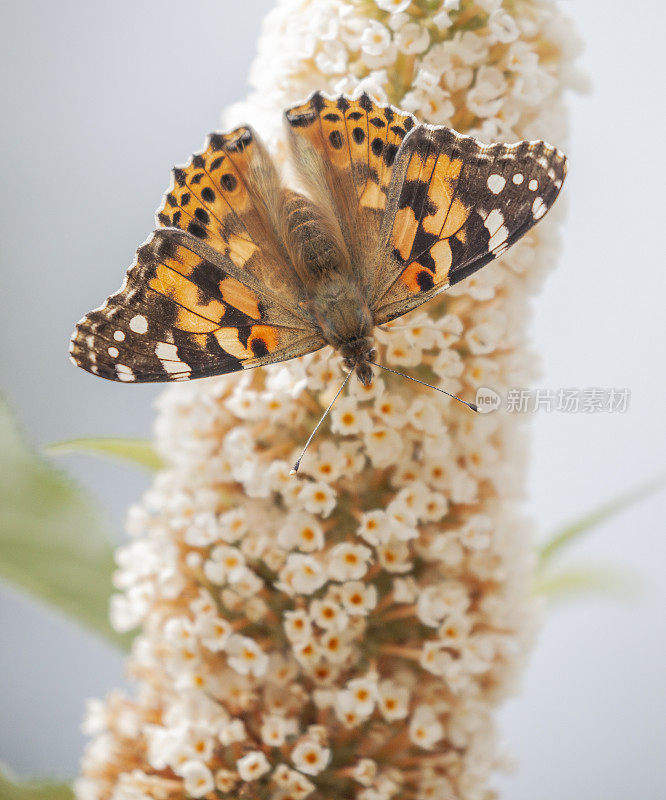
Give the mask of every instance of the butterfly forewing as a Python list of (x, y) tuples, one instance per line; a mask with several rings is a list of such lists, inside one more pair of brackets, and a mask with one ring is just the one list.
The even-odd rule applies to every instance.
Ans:
[(354, 99), (344, 96), (330, 98), (317, 91), (304, 103), (289, 109), (285, 114), (295, 163), (307, 190), (321, 207), (328, 209), (339, 225), (360, 285), (365, 293), (372, 294), (377, 275), (371, 264), (377, 254), (380, 227), (385, 208), (396, 155), (403, 139), (417, 123), (412, 115), (389, 106), (376, 103), (365, 93)]

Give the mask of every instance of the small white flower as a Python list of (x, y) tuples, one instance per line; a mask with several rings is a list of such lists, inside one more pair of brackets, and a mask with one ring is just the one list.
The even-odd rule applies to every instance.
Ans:
[(291, 755), (291, 759), (295, 767), (302, 772), (309, 775), (316, 775), (323, 771), (329, 763), (331, 756), (331, 752), (329, 748), (322, 747), (320, 743), (314, 740), (308, 738), (300, 741), (293, 749)]
[(215, 784), (213, 775), (208, 767), (200, 761), (193, 760), (187, 762), (181, 767), (180, 772), (184, 780), (184, 787), (185, 791), (189, 796), (197, 798), (202, 797), (215, 789)]
[(232, 632), (232, 628), (229, 622), (221, 617), (216, 615), (206, 615), (198, 618), (196, 622), (196, 630), (201, 639), (202, 644), (211, 651), (216, 652), (223, 650)]
[(428, 47), (430, 43), (430, 35), (427, 28), (415, 22), (405, 24), (396, 32), (395, 37), (396, 44), (399, 50), (407, 55), (423, 53)]
[(417, 602), (417, 616), (423, 624), (432, 627), (437, 627), (448, 614), (463, 613), (468, 608), (470, 601), (467, 590), (463, 584), (455, 581), (448, 581), (442, 583), (434, 584), (423, 588)]
[(368, 758), (362, 758), (356, 764), (353, 771), (353, 779), (364, 786), (368, 787), (372, 785), (377, 774), (378, 768), (377, 762)]
[(278, 715), (269, 715), (264, 718), (260, 731), (261, 739), (264, 744), (270, 747), (280, 747), (285, 743), (287, 736), (293, 733), (295, 728), (294, 721)]
[(289, 555), (280, 575), (283, 584), (299, 594), (309, 595), (314, 593), (326, 583), (327, 576), (319, 561), (311, 555), (294, 553)]
[(409, 725), (409, 736), (411, 741), (415, 744), (425, 749), (431, 749), (440, 741), (444, 734), (444, 730), (435, 713), (430, 706), (421, 705), (416, 708)]
[(392, 526), (385, 510), (377, 509), (372, 511), (364, 513), (361, 517), (360, 523), (357, 530), (357, 534), (370, 544), (376, 546), (382, 541), (387, 541), (392, 532)]
[(295, 512), (288, 517), (278, 532), (277, 539), (280, 546), (287, 550), (296, 549), (307, 553), (319, 550), (323, 547), (324, 543), (323, 529), (315, 517), (305, 512)]
[(220, 585), (226, 583), (229, 578), (230, 573), (239, 568), (245, 566), (245, 559), (241, 551), (234, 547), (226, 545), (217, 545), (211, 552), (209, 558), (204, 564), (204, 572), (207, 578), (213, 583)]
[(406, 542), (391, 537), (387, 542), (380, 544), (377, 548), (377, 555), (380, 563), (386, 571), (394, 573), (404, 573), (412, 570), (412, 565), (409, 548)]
[(268, 657), (254, 640), (245, 636), (234, 634), (229, 638), (226, 648), (229, 666), (242, 675), (252, 675), (256, 677), (260, 677), (265, 674), (268, 664)]
[(357, 713), (361, 716), (366, 717), (370, 716), (375, 707), (377, 696), (377, 685), (376, 678), (368, 677), (353, 679), (347, 683), (346, 691), (350, 692), (355, 701), (355, 706)]
[(324, 517), (328, 517), (335, 507), (336, 499), (336, 494), (332, 487), (321, 481), (310, 482), (303, 486), (299, 495), (299, 501), (302, 503), (305, 510), (313, 514), (319, 514)]
[(341, 543), (334, 546), (328, 555), (328, 573), (336, 581), (358, 580), (365, 575), (372, 555), (371, 550), (365, 546), (348, 543)]
[(312, 630), (310, 618), (305, 611), (300, 610), (286, 611), (283, 613), (285, 634), (291, 642), (309, 642), (312, 638)]
[(310, 607), (310, 616), (313, 622), (321, 628), (326, 630), (339, 631), (344, 630), (348, 623), (348, 617), (343, 611), (339, 604), (330, 599), (313, 600)]
[(497, 41), (506, 44), (515, 41), (519, 35), (519, 29), (517, 24), (513, 17), (506, 12), (500, 9), (496, 9), (489, 15), (488, 24), (492, 37)]
[(445, 30), (452, 25), (452, 21), (447, 10), (442, 10), (433, 16), (432, 20), (436, 27), (441, 31)]
[(348, 50), (342, 42), (333, 40), (323, 42), (315, 58), (315, 62), (318, 69), (322, 72), (329, 75), (339, 74), (345, 71), (347, 67), (348, 57)]
[(406, 402), (401, 396), (387, 393), (377, 399), (374, 405), (374, 410), (384, 424), (393, 428), (402, 427), (407, 423), (406, 412)]
[(215, 788), (222, 793), (228, 793), (233, 790), (238, 781), (238, 776), (236, 772), (226, 769), (220, 769), (215, 772), (214, 778), (215, 782)]
[(367, 584), (361, 581), (348, 581), (340, 586), (341, 602), (347, 613), (354, 615), (366, 615), (376, 606), (377, 600), (377, 590), (375, 586), (371, 584)]
[(343, 633), (328, 631), (321, 637), (320, 643), (321, 651), (326, 657), (330, 661), (335, 664), (339, 664), (345, 661), (349, 656), (351, 649)]
[(393, 721), (405, 718), (408, 714), (410, 698), (410, 692), (408, 688), (400, 685), (391, 680), (384, 680), (379, 683), (377, 691), (379, 709), (383, 717), (389, 721)]
[(340, 397), (331, 412), (331, 430), (343, 435), (357, 434), (369, 429), (370, 425), (370, 420), (366, 411), (358, 409), (358, 401), (352, 396)]
[(377, 425), (364, 436), (367, 453), (375, 467), (387, 467), (398, 462), (400, 460), (403, 448), (403, 441), (399, 433), (393, 429), (385, 426)]
[(265, 755), (262, 751), (251, 751), (245, 755), (236, 762), (236, 767), (241, 780), (249, 782), (256, 780), (269, 771), (271, 767)]
[(391, 44), (391, 33), (383, 24), (375, 20), (370, 20), (362, 34), (361, 41), (361, 48), (364, 53), (373, 56), (381, 56)]
[(466, 549), (477, 550), (484, 550), (488, 548), (491, 542), (492, 524), (491, 520), (486, 515), (475, 515), (468, 520), (461, 528), (458, 533), (461, 542)]

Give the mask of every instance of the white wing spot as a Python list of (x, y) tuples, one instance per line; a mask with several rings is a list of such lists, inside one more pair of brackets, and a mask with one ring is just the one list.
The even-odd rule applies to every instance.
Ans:
[(142, 315), (136, 315), (130, 320), (129, 325), (130, 329), (136, 333), (141, 334), (145, 334), (148, 329), (148, 323), (146, 318)]
[(179, 358), (176, 345), (164, 342), (159, 342), (155, 348), (155, 353), (164, 368), (169, 374), (178, 373), (182, 374), (182, 379), (186, 379), (191, 371), (191, 367)]
[(543, 200), (541, 196), (537, 196), (534, 201), (532, 208), (532, 211), (534, 219), (537, 220), (544, 216), (547, 210), (547, 207)]
[(115, 347), (114, 346), (110, 346), (107, 350), (108, 354), (113, 358), (117, 358), (119, 354), (119, 350)]
[(487, 181), (487, 185), (490, 190), (493, 194), (499, 194), (503, 189), (506, 183), (506, 179), (502, 176), (498, 174), (493, 174), (489, 176)]
[(494, 209), (485, 217), (484, 225), (492, 237), (504, 223), (504, 217), (502, 213), (499, 209)]
[(488, 250), (493, 251), (498, 247), (506, 242), (509, 232), (506, 226), (501, 226), (490, 238), (488, 245)]
[(536, 191), (538, 188), (538, 182), (536, 179), (532, 179), (529, 184), (529, 190), (532, 191)]
[(523, 183), (524, 177), (522, 173), (517, 173), (513, 175), (513, 182), (515, 185), (519, 185)]
[(130, 382), (135, 380), (133, 371), (128, 366), (121, 364), (116, 364), (115, 367), (117, 375), (119, 380), (125, 382)]
[(113, 335), (114, 340), (119, 342), (123, 342), (125, 339), (125, 333), (121, 330), (116, 330)]

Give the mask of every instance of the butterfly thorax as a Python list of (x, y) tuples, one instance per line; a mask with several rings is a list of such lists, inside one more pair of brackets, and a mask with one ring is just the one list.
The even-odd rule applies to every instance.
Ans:
[(372, 330), (374, 326), (371, 312), (363, 297), (337, 225), (310, 200), (290, 191), (285, 198), (285, 219), (284, 242), (292, 264), (300, 279), (307, 299), (302, 304), (309, 312), (326, 342), (340, 352), (347, 367), (355, 370), (358, 378), (366, 386), (372, 381), (372, 372), (367, 360), (374, 358)]

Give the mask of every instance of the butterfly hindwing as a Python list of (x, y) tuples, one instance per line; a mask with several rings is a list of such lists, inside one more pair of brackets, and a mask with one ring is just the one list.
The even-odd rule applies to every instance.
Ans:
[(371, 303), (377, 322), (381, 323), (405, 313), (444, 289), (468, 276), (504, 252), (546, 214), (557, 197), (566, 173), (566, 159), (559, 151), (542, 141), (518, 143), (514, 145), (496, 144), (485, 146), (471, 137), (460, 135), (448, 128), (420, 125), (409, 134), (399, 151), (382, 227), (381, 238), (388, 266), (384, 271), (384, 284)]
[(78, 324), (72, 340), (70, 352), (75, 364), (102, 377), (128, 382), (174, 381), (225, 373), (279, 361), (319, 349), (324, 343), (313, 327), (274, 301), (272, 295), (260, 287), (248, 286), (237, 278), (243, 274), (231, 260), (190, 234), (174, 229), (157, 230), (139, 250), (119, 292), (111, 296), (101, 308), (90, 313)]

